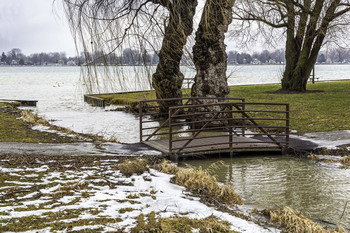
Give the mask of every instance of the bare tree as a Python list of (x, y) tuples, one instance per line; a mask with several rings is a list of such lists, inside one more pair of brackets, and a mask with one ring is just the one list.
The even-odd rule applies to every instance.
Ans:
[(266, 25), (272, 29), (271, 33), (266, 35), (273, 36), (273, 29), (282, 29), (285, 34), (286, 40), (286, 65), (282, 80), (282, 89), (289, 91), (306, 91), (306, 85), (313, 67), (317, 59), (320, 50), (322, 46), (328, 39), (334, 42), (340, 42), (334, 38), (345, 32), (350, 23), (349, 13), (350, 9), (350, 1), (346, 0), (254, 0), (250, 1), (240, 0), (236, 3), (235, 17), (242, 20), (243, 24), (248, 24), (253, 21), (258, 22), (261, 31)]
[(226, 33), (228, 29), (228, 25), (232, 22), (232, 8), (235, 0), (207, 0), (204, 8), (199, 26), (196, 33), (195, 44), (193, 48), (193, 58), (197, 73), (195, 77), (195, 82), (192, 88), (192, 96), (207, 97), (225, 97), (228, 95), (229, 91), (226, 74), (227, 66), (227, 61), (226, 46), (224, 42)]
[[(96, 86), (100, 85), (101, 80), (109, 80), (111, 85), (117, 84), (122, 85), (127, 78), (121, 71), (124, 67), (110, 66), (111, 60), (120, 58), (125, 47), (141, 51), (145, 54), (153, 52), (159, 51), (159, 63), (155, 72), (152, 78), (152, 85), (156, 91), (157, 98), (172, 98), (181, 97), (181, 88), (183, 79), (183, 75), (180, 71), (180, 62), (183, 52), (183, 48), (186, 43), (187, 36), (191, 34), (193, 29), (193, 18), (197, 4), (197, 0), (180, 0), (176, 1), (166, 0), (63, 0), (65, 8), (73, 33), (75, 36), (77, 46), (84, 50), (84, 56), (88, 66), (88, 71), (85, 75), (86, 83), (92, 83)], [(97, 60), (105, 64), (104, 68), (96, 68), (96, 64)], [(100, 74), (101, 69), (105, 70), (103, 79), (96, 79)], [(148, 76), (152, 76), (149, 68), (146, 72)], [(111, 74), (111, 68), (119, 71)], [(96, 60), (96, 52), (100, 54)], [(120, 60), (114, 64), (121, 64)], [(132, 82), (138, 82), (141, 80), (134, 80)], [(163, 106), (164, 109), (169, 106)], [(160, 42), (163, 37), (162, 44)], [(177, 103), (169, 103), (173, 105)]]
[[(182, 92), (181, 90), (184, 76), (180, 71), (180, 62), (183, 54), (183, 50), (187, 40), (187, 37), (193, 32), (193, 19), (198, 0), (179, 0), (177, 1), (168, 2), (164, 5), (169, 11), (169, 21), (165, 29), (164, 37), (162, 47), (159, 54), (159, 62), (157, 69), (152, 78), (152, 83), (158, 99), (169, 98), (178, 98), (182, 97)], [(181, 104), (181, 100), (172, 102), (163, 103), (161, 110), (164, 111), (170, 106)]]

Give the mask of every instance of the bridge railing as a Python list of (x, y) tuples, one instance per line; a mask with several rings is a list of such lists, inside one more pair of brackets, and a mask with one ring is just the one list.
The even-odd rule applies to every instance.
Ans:
[[(279, 103), (254, 103), (239, 102), (235, 103), (217, 103), (200, 105), (182, 106), (177, 106), (169, 108), (169, 153), (180, 153), (185, 149), (202, 148), (206, 151), (207, 147), (203, 147), (203, 143), (194, 143), (199, 139), (203, 142), (205, 142), (205, 146), (220, 148), (220, 147), (232, 149), (237, 142), (237, 137), (244, 137), (257, 138), (260, 140), (239, 140), (239, 145), (252, 144), (256, 147), (259, 143), (263, 148), (265, 144), (275, 144), (282, 150), (289, 147), (289, 104)], [(183, 111), (186, 107), (188, 111)]]
[[(221, 98), (220, 102), (215, 98), (185, 98), (181, 99), (142, 101), (139, 106), (140, 120), (140, 142), (145, 141), (167, 139), (168, 143), (169, 153), (181, 153), (185, 150), (189, 151), (194, 150), (198, 151), (202, 149), (214, 148), (218, 149), (222, 148), (232, 150), (233, 147), (237, 148), (239, 141), (239, 145), (246, 148), (251, 146), (264, 148), (268, 144), (274, 144), (282, 150), (289, 148), (289, 104), (283, 103), (248, 103), (243, 99), (228, 99)], [(176, 100), (181, 100), (184, 105), (170, 107), (168, 113), (163, 113), (159, 112), (158, 101), (173, 101)], [(238, 140), (239, 137), (251, 138), (258, 140)]]
[(155, 140), (163, 138), (168, 138), (169, 134), (169, 112), (162, 112), (160, 107), (160, 103), (172, 102), (179, 102), (182, 104), (183, 110), (187, 110), (186, 106), (199, 105), (203, 104), (207, 102), (242, 102), (246, 101), (242, 98), (222, 98), (200, 97), (192, 97), (188, 98), (173, 98), (167, 99), (155, 100), (139, 101), (139, 116), (140, 142), (144, 141)]

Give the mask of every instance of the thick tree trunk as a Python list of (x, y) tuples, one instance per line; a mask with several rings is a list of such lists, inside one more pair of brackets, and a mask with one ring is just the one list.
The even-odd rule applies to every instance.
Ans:
[[(187, 37), (193, 32), (193, 18), (197, 4), (197, 0), (179, 0), (181, 1), (176, 1), (168, 7), (170, 14), (168, 25), (166, 27), (162, 47), (159, 54), (159, 63), (155, 72), (152, 77), (152, 84), (156, 92), (157, 99), (176, 98), (181, 98), (182, 96), (181, 89), (184, 77), (184, 76), (180, 71), (180, 63), (183, 53), (183, 48), (186, 43)], [(173, 101), (171, 102), (161, 102), (160, 104), (161, 112), (167, 112), (169, 107), (177, 105), (181, 102), (177, 101)]]
[(324, 37), (320, 36), (315, 38), (316, 42), (308, 47), (304, 46), (303, 50), (299, 52), (299, 51), (295, 49), (291, 46), (286, 45), (286, 67), (283, 75), (282, 82), (282, 90), (291, 91), (306, 92), (307, 82), (313, 69), (317, 59), (317, 56), (321, 47), (321, 45)]
[[(296, 13), (293, 6), (287, 6), (287, 10), (289, 15), (288, 20), (287, 34), (286, 51), (286, 66), (281, 83), (282, 85), (282, 90), (305, 92), (308, 80), (315, 64), (329, 25), (330, 19), (335, 11), (337, 5), (334, 1), (326, 13), (326, 15), (321, 22), (320, 28), (317, 28), (323, 7), (323, 1), (317, 1), (313, 9), (313, 13), (309, 17), (309, 22), (307, 19), (307, 14), (304, 12), (300, 21), (299, 19), (299, 26), (296, 35), (294, 35), (295, 29), (295, 17)], [(305, 1), (304, 4), (305, 9), (310, 9), (311, 3), (310, 1)]]
[(197, 73), (195, 77), (195, 82), (192, 88), (192, 97), (226, 97), (229, 93), (226, 73), (227, 67), (227, 61), (226, 46), (224, 42), (225, 34), (228, 30), (228, 26), (232, 21), (232, 8), (234, 4), (234, 0), (207, 0), (203, 12), (199, 27), (196, 33), (195, 44), (193, 48), (193, 58)]

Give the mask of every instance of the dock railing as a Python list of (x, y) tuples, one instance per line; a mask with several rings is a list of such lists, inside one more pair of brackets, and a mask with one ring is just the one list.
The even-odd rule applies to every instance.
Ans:
[[(247, 103), (244, 99), (224, 98), (217, 99), (215, 98), (182, 98), (183, 105), (170, 107), (167, 114), (158, 112), (157, 102), (162, 101), (174, 101), (174, 99), (166, 100), (142, 101), (139, 106), (140, 120), (140, 142), (146, 141), (167, 139), (169, 154), (180, 154), (184, 152), (212, 150), (233, 151), (233, 149), (246, 148), (253, 147), (262, 149), (272, 145), (283, 150), (289, 148), (289, 104), (281, 103)], [(164, 114), (165, 119), (159, 119), (159, 114)], [(251, 138), (248, 140), (243, 140), (238, 138)], [(207, 102), (212, 99), (212, 103)]]

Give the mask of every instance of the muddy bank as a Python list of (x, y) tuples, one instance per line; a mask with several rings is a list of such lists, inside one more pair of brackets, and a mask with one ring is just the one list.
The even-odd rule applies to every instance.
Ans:
[(0, 154), (7, 154), (30, 155), (82, 155), (80, 156), (88, 155), (126, 155), (130, 156), (153, 155), (161, 155), (161, 153), (147, 146), (140, 143), (132, 144), (106, 143), (86, 143), (88, 142), (80, 143), (28, 143), (6, 142), (0, 142)]

